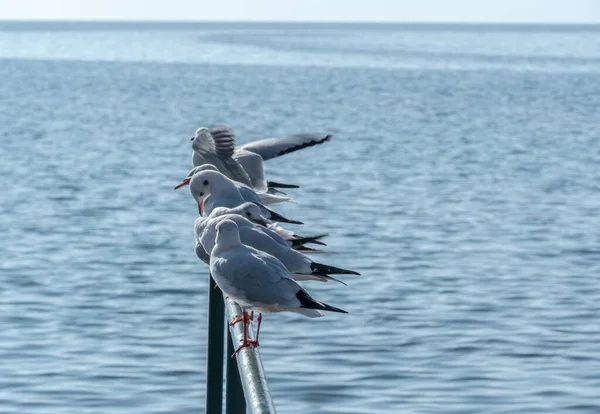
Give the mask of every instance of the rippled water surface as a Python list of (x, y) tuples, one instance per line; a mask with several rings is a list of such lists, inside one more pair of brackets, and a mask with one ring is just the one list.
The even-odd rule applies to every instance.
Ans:
[(192, 225), (197, 211), (188, 192), (171, 190), (191, 166), (189, 137), (198, 126), (227, 121), (235, 127), (240, 142), (292, 132), (321, 131), (335, 134), (331, 143), (268, 162), (270, 178), (303, 186), (292, 193), (299, 203), (278, 207), (280, 213), (306, 222), (302, 232), (328, 231), (331, 254), (318, 259), (362, 272), (361, 277), (346, 277), (348, 285), (305, 284), (314, 295), (351, 313), (312, 320), (293, 315), (266, 315), (260, 349), (276, 405), (281, 413), (499, 413), (600, 412), (600, 138), (600, 32), (598, 28), (312, 25), (39, 26), (2, 23), (0, 33), (0, 228), (0, 411), (8, 413), (186, 413), (203, 412), (205, 379), (207, 268), (194, 256)]

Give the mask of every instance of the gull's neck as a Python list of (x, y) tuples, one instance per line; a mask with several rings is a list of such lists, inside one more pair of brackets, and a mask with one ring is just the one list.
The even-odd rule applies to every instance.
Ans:
[(243, 245), (242, 244), (238, 233), (234, 235), (232, 234), (227, 237), (218, 237), (216, 242), (215, 249), (223, 250), (224, 249), (229, 249)]

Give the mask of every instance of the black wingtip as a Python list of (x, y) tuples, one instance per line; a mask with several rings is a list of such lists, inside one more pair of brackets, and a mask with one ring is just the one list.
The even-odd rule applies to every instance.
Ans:
[(297, 293), (296, 296), (300, 303), (302, 308), (311, 309), (315, 309), (319, 310), (328, 311), (347, 314), (348, 312), (342, 309), (331, 306), (322, 302), (317, 301), (308, 294), (304, 289), (300, 289)]
[(269, 218), (270, 220), (284, 223), (293, 224), (303, 224), (305, 223), (299, 221), (288, 219), (285, 217), (273, 211), (274, 210), (266, 209), (270, 212), (270, 216)]
[(328, 141), (330, 141), (333, 136), (334, 135), (328, 134), (324, 136), (326, 137), (313, 141), (305, 142), (305, 143), (298, 145), (294, 147), (288, 148), (284, 150), (279, 152), (276, 156), (278, 157), (287, 154), (306, 148), (317, 145), (322, 144)]
[(273, 181), (267, 181), (267, 187), (272, 188), (284, 188), (293, 189), (300, 188), (300, 186), (291, 184), (286, 184)]
[(327, 246), (327, 244), (318, 240), (320, 239), (327, 236), (327, 234), (320, 234), (322, 235), (310, 236), (297, 236), (297, 238), (290, 240), (288, 240), (292, 242), (292, 247), (300, 246), (301, 245), (310, 243), (325, 246)]
[(304, 223), (300, 221), (288, 219), (282, 216), (279, 216), (279, 218), (274, 218), (272, 217), (273, 220), (284, 223), (293, 224), (303, 225)]
[(336, 274), (345, 274), (360, 275), (360, 273), (350, 270), (335, 267), (315, 262), (311, 262), (311, 269), (313, 273), (321, 275)]
[(318, 240), (309, 240), (311, 241), (307, 241), (307, 243), (317, 244), (318, 245), (327, 246), (327, 244)]

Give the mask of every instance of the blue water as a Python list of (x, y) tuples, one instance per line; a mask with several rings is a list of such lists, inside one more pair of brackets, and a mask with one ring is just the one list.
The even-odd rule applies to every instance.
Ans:
[(600, 116), (600, 27), (579, 27), (221, 24), (154, 25), (0, 24), (0, 276), (0, 411), (4, 413), (186, 413), (203, 412), (205, 380), (207, 269), (194, 255), (192, 226), (197, 210), (187, 190), (171, 190), (191, 166), (189, 137), (198, 126), (226, 122), (235, 127), (240, 142), (292, 132), (321, 131), (335, 134), (332, 142), (267, 163), (270, 178), (303, 186), (292, 193), (299, 203), (278, 207), (280, 213), (304, 221), (303, 233), (327, 231), (329, 248), (337, 254), (318, 259), (362, 272), (362, 277), (347, 277), (348, 285), (305, 283), (313, 296), (351, 312), (313, 320), (282, 314), (265, 316), (260, 348), (276, 406), (281, 413), (600, 413)]

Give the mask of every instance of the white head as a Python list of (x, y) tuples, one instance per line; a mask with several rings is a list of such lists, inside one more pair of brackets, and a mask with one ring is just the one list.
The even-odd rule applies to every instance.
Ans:
[(265, 226), (271, 221), (262, 216), (260, 208), (255, 204), (250, 202), (246, 202), (236, 207), (228, 210), (230, 214), (236, 214), (240, 215), (253, 222), (260, 225)]
[(203, 142), (209, 139), (210, 135), (209, 128), (203, 127), (197, 129), (194, 136), (190, 139), (192, 142), (192, 149), (194, 150), (203, 148), (202, 147)]
[(218, 171), (206, 170), (208, 171), (202, 171), (192, 176), (190, 183), (190, 192), (199, 205), (199, 210), (201, 209), (204, 202), (210, 195), (215, 195), (216, 191), (222, 194), (225, 194), (232, 189), (237, 192), (235, 185), (226, 177)]
[(190, 188), (190, 192), (199, 205), (210, 195), (212, 191), (212, 187), (214, 183), (214, 179), (213, 174), (217, 173), (213, 171), (202, 171), (192, 176), (189, 182)]
[(217, 223), (216, 230), (217, 234), (216, 239), (216, 243), (215, 247), (225, 248), (241, 244), (238, 226), (231, 220), (224, 220), (218, 224)]
[(210, 164), (204, 164), (193, 168), (182, 181), (181, 183), (177, 185), (174, 189), (177, 189), (184, 186), (189, 184), (191, 180), (192, 177), (196, 174), (203, 171), (218, 171), (218, 170), (214, 165)]

